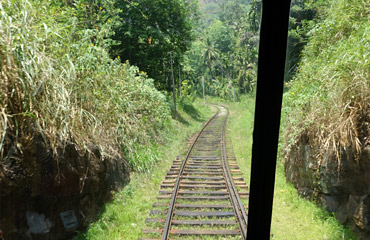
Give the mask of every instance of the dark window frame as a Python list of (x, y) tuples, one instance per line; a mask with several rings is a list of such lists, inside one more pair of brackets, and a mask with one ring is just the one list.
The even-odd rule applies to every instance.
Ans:
[(272, 211), (275, 177), (280, 121), (284, 79), (284, 71), (286, 55), (288, 28), (288, 23), (291, 0), (275, 1), (277, 0), (266, 0), (262, 2), (262, 14), (258, 60), (257, 88), (256, 99), (253, 137), (252, 158), (248, 219), (247, 240), (259, 239), (270, 239), (270, 230)]

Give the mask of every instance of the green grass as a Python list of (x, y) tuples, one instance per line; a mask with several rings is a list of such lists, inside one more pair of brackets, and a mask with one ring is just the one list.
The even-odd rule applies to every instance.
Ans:
[(147, 153), (141, 156), (135, 156), (135, 152), (143, 148), (154, 149), (156, 144), (160, 143), (170, 122), (170, 110), (164, 95), (155, 88), (153, 79), (127, 61), (122, 64), (118, 56), (114, 61), (109, 57), (112, 29), (117, 21), (117, 11), (112, 1), (104, 1), (104, 4), (92, 3), (86, 5), (84, 0), (73, 1), (73, 6), (64, 1), (19, 0), (20, 1), (0, 1), (0, 95), (0, 154), (6, 156), (10, 145), (15, 144), (29, 145), (38, 130), (44, 139), (54, 151), (57, 158), (57, 148), (62, 149), (69, 142), (76, 143), (80, 149), (87, 149), (90, 142), (98, 145), (102, 155), (121, 156), (127, 160), (133, 169), (144, 170), (149, 167), (153, 159), (147, 158)]
[(275, 239), (309, 239), (322, 239), (357, 239), (355, 235), (347, 228), (337, 222), (334, 215), (320, 208), (311, 202), (298, 196), (297, 190), (290, 183), (286, 182), (285, 178), (283, 165), (278, 161), (276, 176), (272, 222), (272, 231), (275, 236)]
[[(334, 217), (324, 210), (318, 207), (313, 203), (298, 196), (297, 190), (291, 184), (286, 181), (283, 167), (278, 159), (275, 183), (272, 223), (271, 229), (275, 239), (292, 239), (296, 240), (301, 239), (357, 239), (351, 231), (339, 224)], [(243, 98), (240, 103), (232, 103), (228, 104), (230, 112), (230, 119), (228, 125), (230, 131), (236, 158), (247, 183), (249, 183), (250, 174), (251, 158), (252, 136), (254, 115), (254, 101), (253, 97)]]
[(148, 228), (145, 223), (145, 219), (149, 216), (149, 212), (152, 208), (152, 203), (159, 201), (155, 198), (158, 196), (159, 187), (172, 163), (176, 156), (183, 153), (186, 149), (186, 141), (190, 135), (199, 130), (203, 122), (209, 118), (213, 113), (209, 107), (204, 107), (198, 100), (195, 104), (196, 108), (188, 114), (180, 109), (181, 121), (175, 121), (174, 131), (168, 138), (168, 144), (160, 146), (158, 150), (161, 160), (149, 171), (145, 173), (134, 172), (131, 176), (130, 183), (123, 188), (122, 191), (115, 193), (113, 201), (105, 205), (98, 220), (89, 227), (87, 232), (79, 234), (74, 240), (93, 239), (105, 239), (109, 240), (120, 239), (139, 239), (142, 235), (142, 229)]
[[(156, 199), (160, 185), (175, 156), (185, 152), (185, 141), (190, 134), (200, 129), (201, 122), (211, 115), (209, 108), (201, 108), (202, 113), (200, 118), (195, 118), (181, 111), (182, 123), (178, 121), (176, 133), (170, 137), (170, 143), (160, 147), (161, 159), (149, 173), (133, 173), (130, 183), (121, 191), (115, 194), (115, 198), (111, 203), (106, 204), (99, 219), (91, 225), (86, 233), (80, 235), (74, 240), (95, 239), (139, 239), (142, 235), (142, 229), (150, 228), (145, 224), (145, 220), (149, 215), (153, 203), (157, 201)], [(357, 239), (351, 231), (339, 224), (334, 217), (314, 204), (298, 196), (297, 191), (292, 185), (286, 182), (282, 165), (279, 161), (277, 168), (272, 224), (273, 239), (291, 239), (295, 240), (304, 239)], [(228, 130), (231, 135), (235, 156), (247, 183), (249, 183), (250, 173), (254, 104), (254, 99), (250, 97), (243, 97), (241, 102), (235, 103), (222, 103), (230, 108), (230, 118), (228, 124)], [(209, 99), (210, 102), (217, 102), (219, 99)]]
[[(343, 0), (325, 0), (325, 8), (319, 16), (320, 20), (307, 35), (308, 43), (302, 52), (298, 70), (292, 81), (285, 84), (289, 91), (284, 95), (283, 116), (284, 133), (290, 141), (286, 141), (284, 148), (288, 154), (298, 143), (309, 139), (309, 143), (318, 165), (322, 165), (326, 155), (341, 155), (344, 149), (353, 149), (355, 157), (359, 160), (361, 149), (369, 144), (370, 127), (369, 123), (370, 99), (370, 83), (369, 79), (370, 71), (369, 63), (370, 51), (370, 0), (362, 0), (350, 2)], [(328, 161), (340, 161), (340, 159), (333, 157)]]

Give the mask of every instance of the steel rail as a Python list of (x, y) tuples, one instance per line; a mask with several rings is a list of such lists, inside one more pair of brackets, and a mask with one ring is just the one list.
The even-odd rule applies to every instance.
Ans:
[(228, 191), (230, 195), (230, 199), (232, 203), (233, 207), (233, 208), (238, 219), (239, 225), (242, 235), (243, 239), (246, 239), (247, 231), (247, 224), (248, 218), (243, 205), (241, 201), (240, 197), (234, 183), (228, 163), (227, 158), (226, 148), (225, 137), (225, 131), (227, 119), (229, 112), (227, 108), (223, 108), (227, 110), (227, 114), (224, 121), (222, 130), (221, 143), (221, 155), (222, 163), (225, 175), (225, 179), (227, 183)]
[(185, 158), (182, 164), (178, 175), (176, 181), (172, 195), (171, 201), (166, 220), (164, 229), (162, 235), (162, 240), (167, 240), (168, 238), (169, 233), (171, 225), (171, 221), (173, 216), (173, 212), (177, 195), (178, 193), (179, 185), (181, 177), (182, 174), (187, 161), (194, 147), (200, 136), (203, 132), (204, 130), (214, 118), (220, 113), (219, 108), (218, 111), (212, 117), (203, 127), (199, 133), (189, 149)]

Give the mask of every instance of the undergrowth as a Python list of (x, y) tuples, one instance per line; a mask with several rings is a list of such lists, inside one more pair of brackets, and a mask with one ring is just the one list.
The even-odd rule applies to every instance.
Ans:
[[(146, 218), (154, 217), (149, 215), (153, 203), (160, 201), (157, 198), (161, 183), (165, 178), (166, 174), (177, 155), (186, 154), (187, 150), (187, 139), (202, 128), (203, 123), (207, 120), (214, 114), (216, 109), (213, 109), (208, 106), (203, 106), (202, 101), (194, 99), (193, 110), (189, 112), (184, 111), (180, 105), (178, 116), (178, 120), (173, 122), (174, 129), (168, 135), (168, 140), (165, 144), (159, 145), (156, 149), (156, 154), (160, 160), (155, 163), (148, 171), (142, 172), (133, 172), (129, 183), (120, 191), (114, 194), (114, 200), (108, 203), (101, 209), (101, 213), (98, 217), (95, 222), (90, 225), (86, 231), (78, 233), (74, 240), (113, 239), (140, 239), (143, 235), (142, 230), (152, 228), (145, 222)], [(157, 227), (164, 227), (161, 222)]]
[[(279, 153), (277, 164), (275, 183), (271, 231), (273, 235), (272, 239), (294, 240), (303, 239), (357, 239), (350, 229), (342, 225), (336, 220), (334, 215), (317, 206), (313, 203), (299, 196), (297, 191), (291, 183), (287, 182), (284, 171), (284, 167), (281, 162), (281, 156)], [(248, 185), (250, 181), (250, 177), (252, 150), (252, 140), (254, 121), (254, 117), (255, 97), (251, 95), (249, 96), (242, 96), (241, 101), (237, 103), (226, 103), (230, 111), (230, 118), (228, 125), (231, 135), (234, 152), (239, 166)]]
[(362, 149), (370, 144), (370, 58), (370, 0), (352, 1), (343, 0), (337, 1), (329, 0), (321, 10), (320, 19), (308, 34), (309, 40), (302, 54), (302, 59), (299, 65), (297, 73), (292, 81), (286, 84), (289, 89), (284, 96), (283, 113), (285, 137), (286, 141), (285, 150), (287, 152), (300, 141), (308, 141), (310, 145), (315, 147), (315, 155), (319, 165), (328, 155), (339, 161), (342, 150), (352, 149), (358, 160)]
[(17, 0), (17, 1), (0, 1), (0, 66), (1, 70), (0, 93), (0, 149), (1, 159), (5, 158), (10, 145), (19, 145), (27, 146), (36, 132), (40, 132), (45, 140), (55, 150), (68, 142), (74, 142), (86, 150), (89, 143), (97, 143), (103, 154), (114, 155), (124, 153), (130, 160), (131, 168), (143, 170), (148, 168), (153, 159), (146, 159), (135, 155), (136, 150), (155, 151), (155, 144), (161, 141), (161, 135), (170, 124), (170, 111), (164, 95), (155, 89), (152, 79), (127, 61), (122, 64), (119, 58), (112, 60), (107, 53), (113, 43), (110, 37), (113, 33), (113, 27), (120, 23), (115, 17), (117, 11), (111, 1), (87, 3), (86, 1), (66, 1)]

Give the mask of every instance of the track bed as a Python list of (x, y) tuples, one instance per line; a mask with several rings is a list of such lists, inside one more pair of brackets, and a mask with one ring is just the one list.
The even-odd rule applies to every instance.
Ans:
[(153, 208), (150, 213), (150, 217), (146, 221), (149, 228), (142, 231), (147, 239), (244, 239), (246, 235), (247, 223), (247, 213), (248, 187), (241, 174), (234, 155), (231, 142), (225, 135), (228, 112), (226, 108), (217, 106), (218, 111), (206, 124), (192, 143), (186, 155), (178, 156), (173, 163), (161, 185), (157, 202), (153, 204)]

